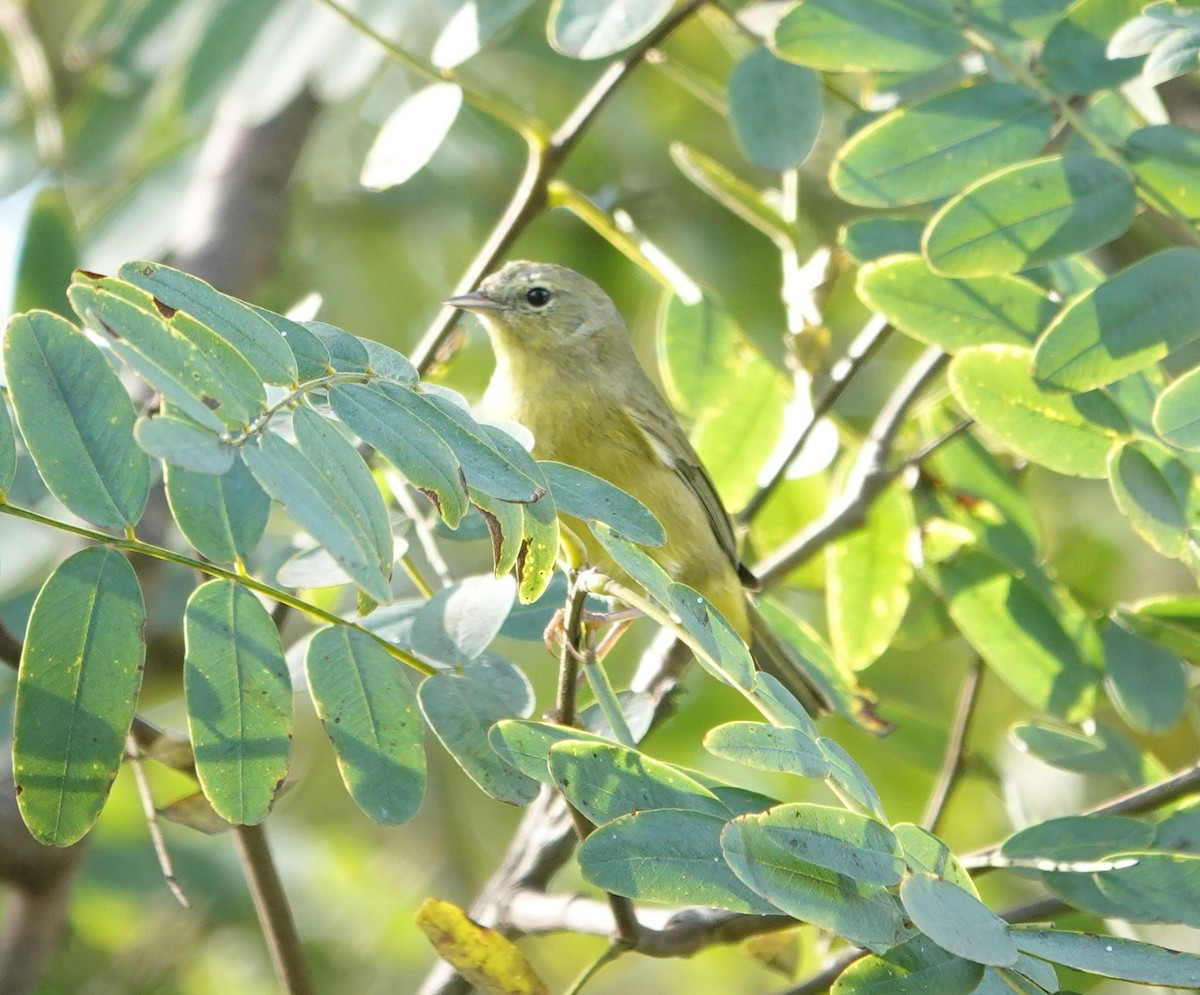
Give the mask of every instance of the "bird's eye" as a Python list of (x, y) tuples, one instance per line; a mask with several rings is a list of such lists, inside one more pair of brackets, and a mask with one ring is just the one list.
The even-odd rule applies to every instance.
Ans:
[(541, 308), (547, 305), (551, 299), (552, 295), (548, 289), (540, 286), (535, 286), (528, 290), (525, 296), (527, 302), (534, 308)]

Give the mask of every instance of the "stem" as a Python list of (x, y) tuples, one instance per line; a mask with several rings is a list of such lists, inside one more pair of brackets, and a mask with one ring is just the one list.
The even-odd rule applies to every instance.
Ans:
[(5, 503), (0, 505), (0, 512), (73, 534), (110, 547), (187, 567), (209, 576), (230, 580), (325, 623), (350, 627), (367, 635), (385, 649), (390, 655), (426, 675), (432, 674), (435, 669), (404, 650), (388, 642), (366, 628), (301, 599), (268, 583), (229, 569), (132, 538), (120, 538), (89, 528), (50, 518), (33, 511)]
[(576, 700), (578, 684), (579, 660), (582, 653), (583, 638), (582, 617), (588, 590), (573, 576), (567, 599), (561, 648), (559, 676), (556, 694), (556, 721), (563, 725), (572, 726), (576, 724)]
[(921, 821), (921, 826), (930, 832), (934, 832), (943, 814), (947, 802), (963, 765), (963, 752), (968, 728), (978, 697), (982, 673), (982, 661), (975, 656), (961, 687), (950, 736), (947, 743), (941, 768)]
[(153, 847), (155, 851), (163, 877), (169, 889), (183, 908), (187, 909), (191, 907), (190, 903), (182, 889), (175, 874), (172, 861), (163, 836), (136, 736), (131, 733), (127, 738), (126, 752), (135, 780)]
[(284, 995), (314, 995), (296, 925), (268, 845), (264, 828), (259, 826), (233, 826), (233, 836), (262, 931), (266, 940), (277, 979)]

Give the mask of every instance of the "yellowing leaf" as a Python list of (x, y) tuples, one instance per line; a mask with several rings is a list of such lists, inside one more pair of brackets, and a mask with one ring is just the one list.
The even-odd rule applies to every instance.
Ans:
[(510, 941), (497, 932), (474, 923), (461, 908), (443, 900), (427, 899), (418, 910), (415, 919), (417, 925), (427, 936), (440, 956), (455, 968), (468, 982), (488, 995), (549, 995), (549, 988), (536, 974), (519, 949)]

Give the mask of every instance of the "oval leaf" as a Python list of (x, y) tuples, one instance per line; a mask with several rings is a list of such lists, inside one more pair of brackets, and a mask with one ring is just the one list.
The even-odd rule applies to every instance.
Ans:
[(196, 771), (205, 795), (221, 817), (234, 824), (256, 825), (265, 819), (287, 772), (292, 726), (292, 686), (279, 634), (269, 613), (252, 593), (230, 580), (214, 579), (194, 590), (185, 610), (185, 643), (184, 682), (190, 733), (195, 753)]
[(159, 414), (151, 418), (139, 417), (134, 428), (134, 436), (139, 446), (149, 454), (171, 465), (200, 473), (220, 475), (228, 471), (234, 463), (236, 453), (232, 447), (223, 443), (217, 434), (187, 419), (164, 414)]
[(963, 277), (1013, 273), (1097, 247), (1121, 235), (1133, 222), (1136, 199), (1130, 177), (1121, 169), (1105, 160), (1083, 156), (1055, 156), (1015, 165), (983, 178), (946, 203), (929, 222), (921, 249), (932, 270), (947, 276)]
[(1179, 378), (1163, 391), (1153, 409), (1153, 423), (1156, 430), (1166, 442), (1187, 450), (1200, 451), (1200, 406), (1200, 369), (1193, 369)]
[(356, 804), (375, 821), (391, 825), (403, 824), (416, 815), (421, 805), (426, 785), (423, 728), (415, 692), (401, 665), (374, 638), (344, 626), (330, 626), (314, 634), (304, 659), (310, 694), (322, 723), (333, 744), (341, 777)]
[(757, 48), (742, 60), (734, 70), (729, 83), (729, 115), (738, 142), (750, 163), (767, 169), (782, 171), (798, 167), (810, 152), (818, 134), (822, 120), (823, 88), (819, 77), (811, 70), (780, 59), (765, 48)]
[(1193, 988), (1200, 986), (1200, 956), (1109, 935), (1095, 935), (1060, 930), (1017, 927), (1011, 933), (1018, 948), (1025, 953), (1088, 973), (1146, 984)]
[(360, 183), (369, 190), (379, 191), (402, 184), (423, 168), (441, 146), (458, 115), (463, 99), (462, 90), (456, 83), (440, 82), (421, 89), (402, 102), (389, 116), (379, 130), (364, 162), (360, 175)]
[(549, 17), (549, 38), (555, 49), (567, 56), (579, 59), (600, 59), (616, 54), (644, 37), (666, 16), (673, 6), (673, 0), (612, 0), (604, 4), (596, 4), (590, 0), (554, 0)]
[(918, 992), (935, 992), (939, 995), (970, 995), (975, 992), (985, 972), (982, 965), (958, 958), (937, 946), (927, 937), (915, 936), (881, 956), (867, 956), (851, 964), (838, 978), (831, 989), (831, 995), (906, 995)]
[(824, 778), (830, 773), (829, 763), (817, 746), (814, 738), (803, 729), (770, 725), (765, 723), (738, 721), (724, 724), (711, 729), (704, 738), (705, 749), (716, 756), (757, 769), (794, 774), (808, 778)]
[(13, 760), (17, 802), (30, 832), (42, 843), (66, 847), (82, 838), (98, 817), (120, 765), (136, 706), (143, 671), (145, 610), (137, 577), (125, 557), (115, 550), (92, 546), (62, 561), (44, 584), (34, 604), (25, 639), (16, 690)]
[(641, 545), (660, 546), (666, 541), (666, 534), (658, 520), (641, 502), (614, 485), (582, 469), (552, 461), (539, 461), (538, 465), (544, 475), (560, 512), (585, 520), (602, 522), (629, 540)]
[(253, 551), (265, 532), (270, 512), (270, 499), (244, 465), (237, 461), (226, 474), (198, 473), (168, 465), (165, 477), (167, 499), (173, 516), (188, 542), (202, 555), (218, 563), (233, 563), (245, 560)]
[(1018, 952), (1009, 933), (1009, 926), (973, 895), (954, 884), (927, 872), (917, 872), (907, 876), (900, 886), (900, 898), (913, 923), (942, 948), (956, 955), (984, 964), (1000, 967), (1016, 964)]

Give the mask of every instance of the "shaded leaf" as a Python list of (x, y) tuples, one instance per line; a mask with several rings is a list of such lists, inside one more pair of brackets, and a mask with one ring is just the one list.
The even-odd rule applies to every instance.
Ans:
[(815, 72), (778, 58), (767, 49), (760, 47), (755, 49), (736, 66), (729, 82), (729, 115), (738, 143), (750, 162), (763, 168), (780, 171), (796, 168), (802, 163), (812, 149), (821, 125), (824, 95), (820, 79)]
[(925, 872), (916, 872), (906, 877), (900, 886), (900, 898), (913, 923), (942, 948), (958, 956), (981, 963), (1001, 967), (1011, 966), (1017, 962), (1018, 952), (1009, 933), (1009, 926), (971, 893), (944, 879)]
[(149, 454), (171, 465), (195, 472), (218, 475), (226, 473), (234, 463), (236, 452), (231, 446), (223, 443), (217, 434), (187, 419), (161, 413), (152, 417), (139, 417), (134, 427), (134, 436), (139, 446)]
[(666, 533), (654, 514), (639, 501), (611, 483), (581, 469), (561, 463), (549, 461), (539, 461), (538, 465), (544, 475), (560, 512), (585, 520), (603, 522), (629, 540), (642, 545), (661, 546), (666, 540)]
[(1088, 973), (1134, 981), (1139, 983), (1189, 987), (1200, 986), (1200, 957), (1110, 935), (1101, 936), (1060, 930), (1017, 927), (1011, 933), (1019, 949), (1029, 954)]
[(587, 0), (554, 0), (549, 15), (549, 36), (551, 43), (560, 53), (576, 59), (600, 59), (616, 54), (644, 37), (667, 15), (673, 5), (673, 0), (615, 0), (603, 5), (597, 5)]
[(173, 517), (189, 543), (202, 555), (215, 562), (232, 563), (250, 556), (265, 532), (270, 510), (270, 499), (241, 462), (236, 462), (226, 474), (198, 473), (176, 467), (168, 466), (165, 476), (166, 493)]
[(975, 991), (984, 974), (984, 966), (954, 956), (941, 948), (926, 936), (915, 936), (880, 956), (867, 956), (852, 963), (838, 978), (831, 988), (831, 995), (904, 995), (921, 992), (935, 992), (939, 995), (969, 995)]

